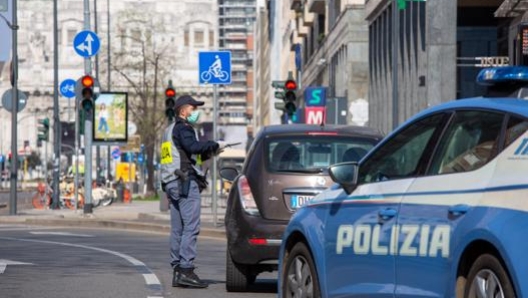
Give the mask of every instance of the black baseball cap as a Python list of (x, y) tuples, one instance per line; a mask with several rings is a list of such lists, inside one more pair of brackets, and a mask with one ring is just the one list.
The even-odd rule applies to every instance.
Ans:
[(199, 106), (203, 106), (204, 104), (204, 102), (195, 100), (194, 98), (189, 95), (182, 95), (176, 100), (174, 108), (176, 110), (185, 105)]

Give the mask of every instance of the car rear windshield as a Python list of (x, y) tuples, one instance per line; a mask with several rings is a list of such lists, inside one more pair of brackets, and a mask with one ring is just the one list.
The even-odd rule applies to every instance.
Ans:
[(267, 140), (267, 166), (270, 172), (287, 172), (316, 173), (324, 171), (329, 166), (336, 163), (351, 161), (358, 161), (375, 145), (376, 141), (372, 139), (359, 138), (343, 136), (323, 136), (319, 135), (313, 136), (308, 135), (304, 136), (273, 137)]

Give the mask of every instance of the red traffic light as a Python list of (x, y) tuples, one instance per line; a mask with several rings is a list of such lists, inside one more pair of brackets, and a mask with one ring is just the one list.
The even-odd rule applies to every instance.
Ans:
[(82, 85), (86, 88), (87, 87), (93, 87), (94, 83), (94, 79), (90, 76), (89, 75), (85, 75), (81, 80)]
[(295, 81), (293, 80), (289, 80), (285, 82), (285, 88), (288, 90), (295, 90), (297, 89), (297, 85)]
[(165, 91), (165, 96), (168, 97), (175, 97), (176, 93), (174, 89), (172, 88), (167, 88)]

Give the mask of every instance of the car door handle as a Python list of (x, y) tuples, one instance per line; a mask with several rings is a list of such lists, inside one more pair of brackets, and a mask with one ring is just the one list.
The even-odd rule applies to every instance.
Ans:
[(396, 216), (397, 214), (398, 213), (396, 209), (390, 208), (385, 208), (387, 209), (380, 210), (378, 213), (379, 217), (384, 220), (388, 220)]
[(456, 216), (463, 215), (467, 213), (470, 209), (471, 208), (469, 205), (465, 204), (456, 204), (458, 205), (451, 206), (448, 210), (449, 214)]

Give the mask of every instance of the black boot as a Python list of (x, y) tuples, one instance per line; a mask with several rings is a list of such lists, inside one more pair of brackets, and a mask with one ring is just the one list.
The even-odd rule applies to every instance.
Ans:
[(178, 287), (180, 286), (178, 282), (178, 281), (180, 277), (180, 269), (177, 265), (175, 268), (174, 266), (173, 272), (172, 287)]
[(207, 288), (208, 284), (205, 282), (201, 281), (199, 277), (194, 273), (194, 268), (180, 268), (179, 271), (178, 277), (179, 275), (179, 277), (177, 281), (180, 286), (185, 286), (199, 288)]

